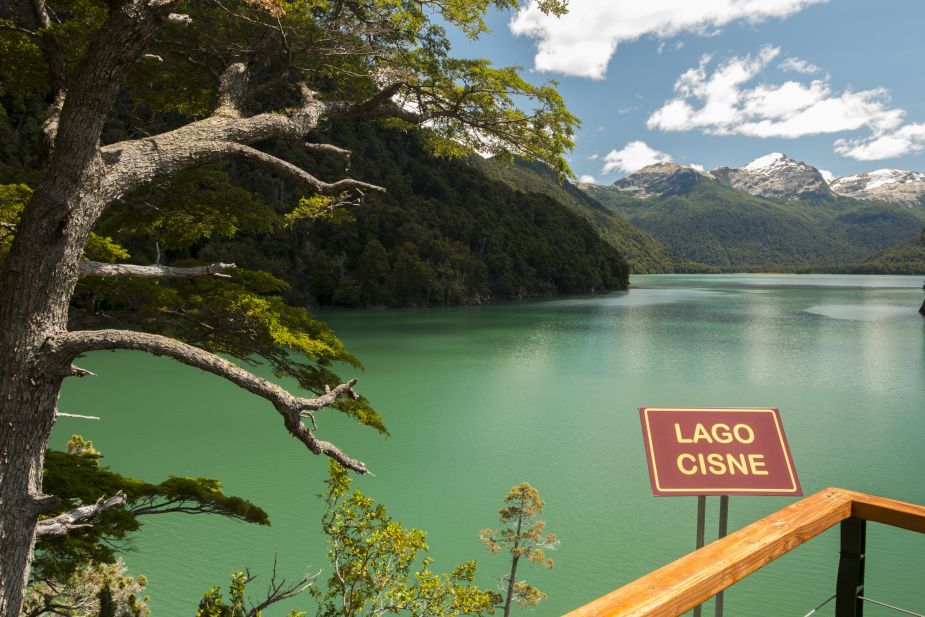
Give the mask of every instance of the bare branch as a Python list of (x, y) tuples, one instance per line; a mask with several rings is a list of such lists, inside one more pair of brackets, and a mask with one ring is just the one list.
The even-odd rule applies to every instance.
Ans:
[(305, 142), (304, 148), (310, 151), (335, 154), (349, 160), (352, 153), (350, 150), (345, 149), (329, 144)]
[(68, 369), (66, 373), (67, 376), (83, 377), (90, 376), (96, 376), (96, 374), (88, 370), (84, 369), (72, 364)]
[(107, 499), (100, 498), (95, 504), (82, 506), (49, 519), (40, 520), (36, 528), (36, 537), (55, 537), (67, 534), (70, 530), (87, 527), (92, 525), (78, 523), (78, 521), (91, 519), (99, 515), (102, 511), (114, 507), (124, 505), (126, 501), (126, 495), (120, 490), (113, 496)]
[(226, 278), (230, 275), (224, 273), (237, 267), (234, 263), (215, 263), (210, 265), (184, 268), (159, 265), (150, 265), (146, 266), (120, 263), (112, 264), (94, 261), (82, 260), (79, 265), (81, 277), (122, 277), (145, 278), (194, 278), (211, 276)]
[(405, 84), (404, 82), (396, 82), (387, 86), (368, 99), (348, 107), (343, 112), (346, 117), (353, 117), (362, 116), (380, 107), (391, 99)]
[(48, 62), (49, 80), (56, 97), (66, 89), (66, 75), (64, 51), (57, 37), (51, 30), (51, 20), (44, 0), (32, 0), (33, 13), (39, 26), (39, 33), (43, 43), (45, 55)]
[(65, 417), (81, 419), (100, 420), (100, 417), (94, 416), (67, 413), (56, 410), (55, 413), (55, 417)]
[(44, 0), (32, 0), (33, 13), (39, 26), (39, 32), (48, 66), (48, 77), (53, 93), (53, 100), (47, 111), (47, 115), (42, 128), (42, 147), (47, 156), (51, 153), (56, 135), (61, 112), (63, 107), (67, 83), (67, 75), (64, 50), (58, 38), (53, 32), (50, 17)]
[(237, 62), (228, 66), (219, 77), (218, 104), (215, 114), (221, 116), (240, 117), (241, 113), (240, 105), (245, 95), (248, 76), (247, 66), (242, 62)]
[(342, 396), (359, 398), (353, 387), (357, 380), (353, 379), (317, 397), (309, 398), (295, 396), (276, 384), (255, 375), (233, 363), (207, 351), (164, 336), (124, 330), (95, 330), (70, 332), (49, 341), (52, 351), (64, 359), (70, 360), (85, 352), (97, 350), (129, 349), (167, 356), (183, 363), (217, 375), (271, 402), (283, 419), (286, 429), (313, 453), (330, 457), (349, 469), (365, 474), (368, 470), (363, 462), (350, 457), (330, 442), (318, 439), (302, 422), (302, 414), (314, 412), (331, 405)]
[(183, 14), (171, 13), (166, 16), (166, 20), (170, 23), (183, 26), (187, 26), (192, 23), (192, 19), (189, 15)]
[(317, 126), (325, 108), (325, 103), (316, 100), (310, 90), (304, 89), (302, 108), (291, 113), (265, 113), (247, 117), (239, 117), (215, 115), (148, 138), (128, 140), (111, 144), (100, 149), (103, 160), (107, 165), (107, 192), (110, 200), (115, 200), (134, 188), (175, 174), (181, 171), (226, 159), (237, 154), (236, 147), (268, 139), (279, 138), (292, 141), (301, 140)]
[[(296, 596), (307, 590), (321, 574), (321, 570), (314, 574), (305, 576), (287, 587), (285, 579), (277, 580), (277, 564), (278, 556), (275, 554), (270, 583), (268, 584), (267, 593), (265, 599), (258, 604), (251, 607), (247, 612), (245, 617), (255, 617), (260, 614), (268, 607), (279, 602)], [(256, 576), (250, 577), (251, 582)]]
[(380, 186), (349, 178), (339, 180), (332, 183), (324, 182), (298, 167), (277, 157), (248, 146), (229, 142), (216, 146), (240, 158), (257, 162), (270, 166), (276, 171), (291, 178), (323, 195), (334, 196), (350, 190), (369, 190), (385, 192), (385, 188)]

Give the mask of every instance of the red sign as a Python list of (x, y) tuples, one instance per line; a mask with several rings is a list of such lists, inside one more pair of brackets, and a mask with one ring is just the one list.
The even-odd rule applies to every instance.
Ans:
[(691, 495), (802, 495), (802, 491), (785, 435), (778, 410), (774, 408), (659, 408), (643, 407), (640, 412), (652, 490), (658, 496)]

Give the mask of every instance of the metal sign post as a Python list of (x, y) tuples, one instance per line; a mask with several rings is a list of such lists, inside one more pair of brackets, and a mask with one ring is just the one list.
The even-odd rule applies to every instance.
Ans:
[[(697, 549), (704, 546), (706, 496), (720, 496), (718, 538), (727, 536), (729, 495), (781, 495), (802, 496), (802, 491), (777, 408), (654, 408), (644, 407), (639, 409), (652, 491), (655, 496), (693, 495), (698, 497), (697, 526)], [(715, 616), (723, 617), (724, 599), (721, 591), (715, 598)], [(701, 606), (694, 608), (694, 617), (701, 617)]]
[[(697, 515), (696, 542), (696, 549), (703, 548), (705, 541), (705, 524), (706, 496), (698, 496)], [(720, 496), (719, 526), (718, 529), (718, 538), (722, 538), (727, 535), (728, 525), (729, 496)], [(723, 591), (716, 595), (715, 604), (715, 617), (723, 617)], [(694, 617), (701, 617), (702, 605), (698, 605), (693, 611)]]

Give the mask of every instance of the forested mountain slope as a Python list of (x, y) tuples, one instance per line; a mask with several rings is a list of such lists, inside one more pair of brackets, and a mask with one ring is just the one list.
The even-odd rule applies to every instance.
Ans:
[[(582, 185), (590, 196), (650, 234), (670, 249), (676, 261), (698, 262), (723, 270), (753, 271), (803, 269), (809, 267), (827, 268), (862, 261), (890, 247), (918, 236), (925, 220), (921, 212), (884, 202), (856, 200), (835, 195), (829, 191), (805, 192), (798, 197), (772, 198), (757, 196), (721, 183), (708, 176), (670, 164), (663, 164), (657, 169), (646, 168), (638, 172), (650, 188), (639, 198), (640, 190), (628, 191), (615, 186)], [(619, 181), (634, 186), (643, 184), (630, 178)]]
[[(493, 300), (622, 289), (628, 287), (628, 267), (619, 250), (602, 238), (589, 221), (547, 194), (519, 192), (462, 159), (439, 159), (431, 155), (416, 133), (384, 128), (375, 122), (345, 122), (325, 128), (319, 139), (352, 150), (349, 172), (388, 189), (386, 193), (368, 192), (360, 202), (323, 219), (286, 221), (284, 216), (298, 204), (301, 193), (267, 169), (232, 161), (180, 174), (166, 186), (169, 199), (140, 194), (113, 208), (100, 223), (100, 229), (128, 248), (133, 260), (148, 264), (159, 256), (164, 265), (192, 259), (232, 262), (243, 268), (266, 270), (291, 283), (290, 298), (299, 303), (348, 306), (425, 306), (469, 304)], [(37, 183), (38, 131), (35, 115), (41, 104), (0, 92), (0, 184)], [(341, 157), (308, 153), (297, 145), (280, 142), (266, 146), (303, 168), (316, 169), (321, 178), (343, 177), (346, 163)], [(149, 114), (124, 99), (103, 133), (107, 140), (121, 139), (139, 126), (166, 124), (172, 120)], [(147, 226), (148, 207), (172, 213), (165, 220)], [(216, 211), (231, 222), (227, 230), (209, 227)], [(193, 242), (177, 243), (166, 238), (171, 234), (193, 238), (201, 227), (204, 235)], [(131, 218), (141, 220), (131, 236), (120, 231)]]
[(550, 196), (593, 224), (600, 234), (623, 254), (634, 273), (654, 273), (671, 272), (674, 268), (668, 250), (650, 235), (628, 222), (625, 218), (603, 206), (577, 186), (567, 181), (559, 182), (553, 170), (541, 163), (518, 159), (510, 163), (473, 156), (472, 163), (491, 177), (504, 182), (513, 188), (529, 193), (540, 193)]
[[(436, 159), (428, 153), (416, 134), (384, 129), (373, 122), (333, 125), (322, 138), (352, 150), (351, 172), (388, 188), (387, 193), (368, 193), (361, 203), (326, 219), (296, 221), (289, 228), (232, 239), (214, 238), (198, 248), (202, 259), (235, 262), (244, 267), (267, 269), (291, 283), (295, 294), (308, 303), (349, 306), (424, 306), (470, 304), (492, 300), (621, 289), (628, 285), (628, 266), (618, 251), (599, 236), (593, 226), (547, 195), (522, 193), (492, 179), (463, 160)], [(242, 171), (234, 165), (228, 169), (233, 179), (259, 194), (280, 213), (292, 208), (299, 196), (260, 170)], [(305, 165), (333, 178), (342, 172), (344, 164), (337, 156), (304, 161)], [(310, 155), (284, 144), (276, 144), (291, 161)]]

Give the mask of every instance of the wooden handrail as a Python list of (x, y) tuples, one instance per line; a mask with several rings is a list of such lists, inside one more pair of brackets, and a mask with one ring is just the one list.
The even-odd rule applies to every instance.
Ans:
[(925, 507), (838, 488), (826, 488), (679, 559), (577, 609), (567, 613), (564, 617), (613, 617), (618, 616), (675, 617), (695, 607), (764, 566), (824, 531), (851, 517), (882, 523), (925, 534)]

